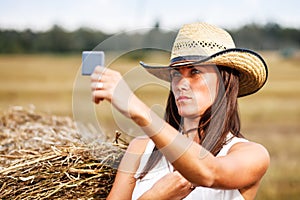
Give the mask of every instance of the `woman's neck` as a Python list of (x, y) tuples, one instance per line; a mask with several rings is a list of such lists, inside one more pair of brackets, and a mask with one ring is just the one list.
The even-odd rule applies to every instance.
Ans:
[(200, 118), (200, 117), (196, 118), (184, 118), (183, 121), (183, 133), (189, 138), (193, 139), (194, 141), (199, 143), (200, 142), (200, 138), (198, 136), (198, 129)]

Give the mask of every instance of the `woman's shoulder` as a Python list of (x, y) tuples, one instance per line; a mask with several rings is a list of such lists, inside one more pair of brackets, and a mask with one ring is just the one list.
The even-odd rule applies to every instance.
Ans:
[(264, 163), (265, 166), (268, 166), (270, 162), (270, 156), (268, 150), (261, 144), (251, 141), (247, 142), (239, 142), (235, 144), (229, 149), (228, 154), (235, 154), (237, 153), (246, 157), (250, 160), (251, 156), (253, 159), (254, 160), (260, 160), (261, 163)]
[(127, 152), (138, 154), (143, 154), (149, 141), (150, 141), (150, 138), (146, 136), (141, 136), (137, 137), (131, 140), (131, 141), (127, 149)]
[(243, 137), (237, 137), (232, 135), (234, 134), (229, 133), (227, 137), (231, 139), (229, 141), (225, 146), (229, 145), (228, 146), (228, 153), (239, 151), (248, 151), (254, 153), (261, 153), (267, 156), (268, 157), (269, 155), (267, 149), (261, 144), (254, 142)]
[(231, 147), (229, 150), (229, 152), (240, 151), (242, 150), (256, 152), (261, 152), (268, 153), (267, 149), (261, 144), (251, 141), (247, 140), (243, 138), (239, 138), (240, 140), (241, 141), (236, 141)]
[(128, 146), (126, 151), (119, 166), (119, 171), (128, 172), (132, 172), (132, 174), (135, 174), (136, 170), (137, 170), (142, 156), (150, 139), (146, 138), (137, 137), (137, 138), (132, 139), (129, 145)]

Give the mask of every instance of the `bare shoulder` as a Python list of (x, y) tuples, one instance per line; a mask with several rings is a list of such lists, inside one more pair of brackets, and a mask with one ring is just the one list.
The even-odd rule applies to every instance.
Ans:
[(120, 172), (129, 172), (133, 173), (130, 175), (134, 176), (133, 175), (136, 171), (138, 168), (140, 161), (140, 159), (145, 150), (146, 147), (148, 142), (151, 139), (136, 137), (138, 138), (134, 138), (130, 143), (123, 157), (118, 170)]
[(127, 152), (138, 154), (140, 154), (144, 153), (146, 147), (149, 141), (150, 141), (149, 137), (143, 136), (139, 136), (141, 137), (137, 137), (132, 140), (129, 145), (127, 149)]
[(262, 145), (258, 143), (252, 142), (240, 142), (238, 143), (237, 143), (231, 147), (228, 153), (228, 155), (233, 154), (243, 157), (249, 161), (256, 163), (260, 163), (259, 166), (261, 166), (263, 171), (267, 169), (270, 163), (270, 157), (268, 152), (266, 148)]
[(267, 157), (269, 157), (269, 154), (266, 148), (262, 145), (258, 143), (252, 142), (240, 142), (235, 144), (230, 148), (230, 149), (228, 153), (240, 151), (244, 151), (251, 152), (254, 154), (258, 153), (263, 155)]

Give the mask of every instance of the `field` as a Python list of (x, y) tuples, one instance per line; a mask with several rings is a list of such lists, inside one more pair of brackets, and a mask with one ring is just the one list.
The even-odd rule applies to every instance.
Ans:
[[(256, 94), (239, 100), (243, 134), (249, 139), (262, 144), (269, 150), (271, 157), (271, 165), (261, 184), (257, 199), (300, 199), (300, 159), (299, 155), (300, 149), (300, 65), (300, 54), (287, 58), (282, 58), (278, 52), (262, 52), (269, 66), (269, 80), (263, 89)], [(0, 55), (0, 110), (5, 111), (10, 106), (17, 105), (27, 107), (33, 106), (39, 111), (59, 115), (65, 115), (82, 119), (89, 119), (92, 111), (96, 111), (97, 120), (101, 126), (102, 130), (110, 138), (114, 137), (115, 130), (120, 130), (128, 135), (129, 140), (133, 135), (132, 130), (124, 125), (126, 121), (118, 116), (111, 108), (109, 104), (105, 102), (98, 106), (94, 107), (90, 100), (88, 77), (80, 77), (80, 71), (81, 59), (80, 55), (53, 55), (43, 54), (41, 55)], [(109, 67), (120, 70), (126, 76), (131, 85), (140, 84), (135, 90), (138, 96), (151, 106), (155, 104), (153, 108), (162, 111), (168, 91), (164, 85), (152, 84), (150, 79), (145, 81), (143, 75), (137, 69), (138, 61), (124, 57), (114, 59), (115, 54), (108, 55)], [(156, 55), (147, 56), (144, 60), (153, 61), (153, 56), (156, 58), (155, 62), (166, 62), (167, 58), (163, 55)], [(118, 123), (114, 122), (117, 117)]]

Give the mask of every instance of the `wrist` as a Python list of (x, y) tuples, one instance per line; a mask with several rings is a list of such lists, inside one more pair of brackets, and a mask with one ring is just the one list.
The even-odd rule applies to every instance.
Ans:
[(150, 114), (151, 110), (141, 101), (135, 96), (134, 96), (131, 102), (130, 102), (132, 106), (129, 112), (129, 116), (138, 126), (142, 127), (147, 126), (151, 123), (151, 119)]
[[(151, 134), (150, 132), (156, 130), (154, 131), (158, 131), (162, 129), (162, 125), (164, 125), (165, 121), (160, 117), (146, 105), (137, 97), (135, 96), (133, 96), (131, 101), (130, 102), (131, 106), (130, 107), (129, 113), (129, 117), (139, 126), (142, 128), (148, 130), (145, 132), (149, 132)], [(146, 134), (151, 137), (148, 133)]]

